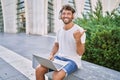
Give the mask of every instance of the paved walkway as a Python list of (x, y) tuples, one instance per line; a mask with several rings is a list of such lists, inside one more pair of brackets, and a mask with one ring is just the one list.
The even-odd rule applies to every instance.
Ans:
[(41, 55), (48, 55), (48, 54), (50, 51), (52, 47), (54, 40), (53, 36), (49, 35), (51, 36), (41, 36), (31, 35), (27, 35), (23, 33), (17, 34), (6, 34), (0, 33), (0, 80), (35, 80), (35, 76), (34, 69), (32, 67), (32, 54), (37, 53), (39, 53)]

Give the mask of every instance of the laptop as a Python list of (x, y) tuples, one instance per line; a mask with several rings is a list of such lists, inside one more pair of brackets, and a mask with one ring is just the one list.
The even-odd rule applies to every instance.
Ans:
[(44, 66), (53, 70), (55, 70), (60, 71), (64, 66), (68, 64), (68, 62), (63, 61), (56, 59), (53, 60), (53, 61), (41, 56), (35, 55), (34, 53), (33, 57), (38, 61), (38, 63)]

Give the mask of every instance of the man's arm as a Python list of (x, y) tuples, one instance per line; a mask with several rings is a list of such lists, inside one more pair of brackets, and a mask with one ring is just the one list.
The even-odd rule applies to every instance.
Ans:
[(77, 42), (76, 43), (76, 51), (78, 54), (78, 55), (82, 56), (82, 55), (85, 51), (85, 44), (83, 44), (79, 41)]
[(76, 43), (76, 52), (79, 53), (77, 54), (81, 56), (85, 51), (85, 44), (81, 43), (81, 37), (85, 32), (87, 30), (85, 30), (82, 32), (81, 33), (78, 29), (77, 31), (75, 31), (73, 35), (75, 39)]
[(54, 57), (54, 56), (57, 52), (59, 48), (59, 44), (56, 42), (55, 42), (51, 52), (49, 58), (51, 61)]

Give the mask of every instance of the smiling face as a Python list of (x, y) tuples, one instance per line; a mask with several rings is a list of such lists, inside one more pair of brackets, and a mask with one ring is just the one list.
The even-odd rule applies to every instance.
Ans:
[(68, 24), (71, 23), (74, 17), (75, 9), (74, 11), (74, 7), (73, 9), (70, 5), (64, 5), (60, 11), (60, 17), (64, 23), (64, 24)]
[(74, 17), (73, 13), (71, 12), (73, 11), (67, 10), (63, 10), (61, 13), (61, 18), (64, 23), (65, 24), (69, 24), (71, 21), (72, 23), (72, 21)]

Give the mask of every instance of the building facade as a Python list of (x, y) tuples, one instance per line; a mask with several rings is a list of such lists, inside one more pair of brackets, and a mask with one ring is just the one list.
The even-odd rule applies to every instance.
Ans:
[[(62, 22), (59, 18), (59, 12), (62, 6), (62, 5), (66, 4), (70, 4), (71, 6), (75, 8), (76, 12), (75, 16), (78, 17), (82, 17), (82, 13), (86, 14), (88, 12), (95, 9), (96, 4), (98, 0), (0, 0), (0, 32), (8, 33), (12, 33), (25, 32), (26, 34), (30, 34), (45, 35), (52, 32), (56, 33), (59, 28), (62, 27)], [(110, 12), (114, 9), (118, 7), (120, 7), (120, 0), (101, 0), (103, 9), (103, 12), (109, 11)]]

